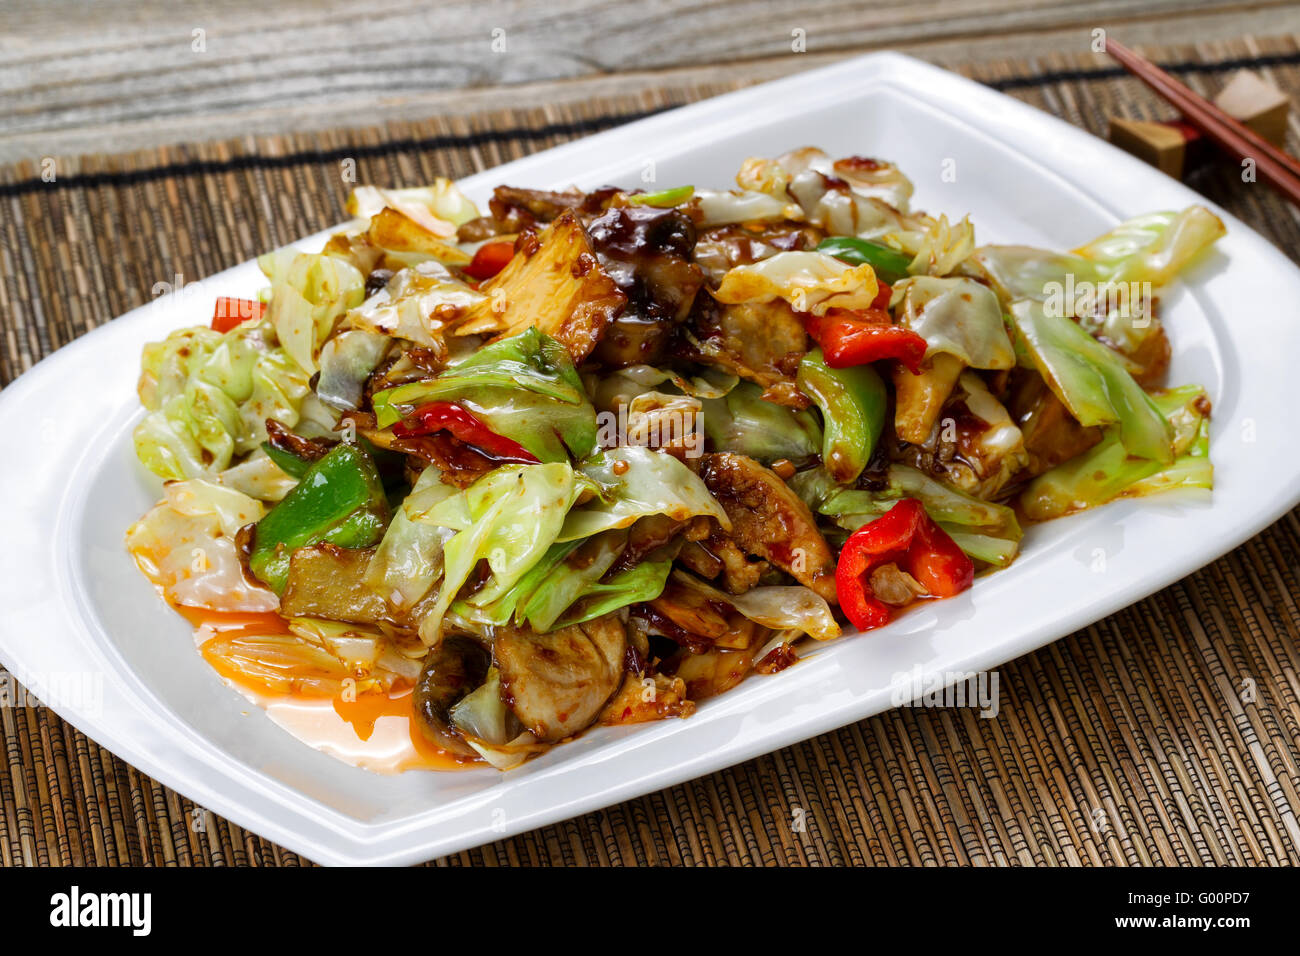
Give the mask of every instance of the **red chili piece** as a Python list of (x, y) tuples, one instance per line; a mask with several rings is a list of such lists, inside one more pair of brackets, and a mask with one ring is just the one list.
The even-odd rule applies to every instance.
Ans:
[(514, 255), (514, 241), (496, 241), (486, 243), (476, 251), (472, 260), (464, 269), (465, 273), (475, 279), (481, 281), (494, 277), (507, 265)]
[(445, 430), (461, 441), (481, 449), (497, 460), (525, 463), (535, 463), (539, 460), (520, 444), (492, 431), (469, 411), (456, 403), (438, 401), (419, 406), (402, 421), (393, 426), (393, 433), (400, 438), (411, 438)]
[(216, 302), (211, 328), (222, 333), (228, 332), (246, 321), (261, 319), (266, 312), (266, 305), (259, 301), (228, 297), (219, 297)]
[(870, 583), (872, 572), (890, 562), (917, 581), (931, 598), (950, 598), (970, 587), (974, 576), (973, 561), (928, 515), (918, 499), (903, 498), (881, 517), (859, 529), (847, 539), (839, 557), (836, 570), (836, 588), (840, 606), (853, 624), (862, 631), (884, 626), (892, 619), (892, 608), (874, 594)]
[(925, 339), (911, 330), (892, 324), (888, 313), (873, 307), (863, 311), (831, 310), (824, 316), (809, 316), (806, 326), (807, 331), (822, 349), (827, 364), (832, 368), (843, 368), (884, 360), (899, 360), (915, 374), (919, 374), (927, 347)]

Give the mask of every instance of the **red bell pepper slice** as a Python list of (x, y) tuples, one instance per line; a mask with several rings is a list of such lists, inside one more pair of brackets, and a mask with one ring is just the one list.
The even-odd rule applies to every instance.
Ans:
[(250, 320), (259, 320), (265, 315), (266, 305), (259, 301), (228, 297), (219, 297), (216, 301), (214, 313), (210, 327), (217, 332), (225, 333)]
[(974, 576), (974, 563), (930, 517), (917, 499), (903, 498), (884, 515), (853, 533), (843, 545), (836, 568), (836, 589), (840, 606), (853, 624), (862, 631), (884, 626), (892, 619), (892, 607), (874, 595), (870, 582), (872, 572), (890, 562), (916, 580), (925, 590), (927, 597), (950, 598), (970, 587)]
[(411, 438), (445, 430), (461, 441), (481, 449), (494, 458), (502, 461), (524, 463), (535, 463), (540, 461), (520, 444), (492, 431), (465, 408), (454, 403), (438, 401), (419, 406), (402, 421), (393, 425), (393, 433), (400, 438)]
[(843, 368), (884, 360), (899, 360), (914, 374), (920, 374), (920, 367), (927, 348), (926, 340), (915, 332), (893, 324), (887, 312), (873, 307), (861, 312), (833, 309), (823, 316), (809, 316), (806, 325), (807, 331), (822, 349), (827, 365), (832, 368)]
[(470, 263), (464, 267), (464, 272), (476, 280), (483, 281), (494, 277), (507, 265), (514, 255), (514, 241), (493, 241), (480, 246)]
[(876, 297), (872, 302), (870, 306), (871, 309), (887, 312), (892, 298), (892, 288), (889, 284), (878, 279), (878, 293)]

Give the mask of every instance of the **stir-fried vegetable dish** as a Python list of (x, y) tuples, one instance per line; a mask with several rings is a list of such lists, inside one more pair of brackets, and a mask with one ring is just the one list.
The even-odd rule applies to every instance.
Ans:
[(1024, 527), (1122, 498), (1211, 485), (1208, 396), (1200, 386), (1165, 383), (1171, 352), (1155, 294), (1224, 232), (1219, 219), (1202, 207), (1137, 217), (1069, 252), (977, 243), (972, 223), (910, 210), (912, 184), (892, 163), (807, 149), (743, 163), (734, 189), (548, 191), (500, 186), (482, 210), (446, 180), (414, 189), (356, 188), (348, 203), (354, 219), (316, 254), (283, 249), (258, 260), (268, 284), (259, 301), (220, 299), (210, 325), (181, 329), (145, 348), (138, 392), (146, 412), (134, 435), (139, 460), (164, 481), (164, 499), (128, 532), (128, 547), (152, 582), (200, 627), (201, 655), (246, 692), (405, 713), (421, 744), (460, 763), (510, 768), (589, 727), (688, 717), (701, 700), (797, 662), (801, 643), (884, 626), (910, 606), (955, 596), (1017, 559)]

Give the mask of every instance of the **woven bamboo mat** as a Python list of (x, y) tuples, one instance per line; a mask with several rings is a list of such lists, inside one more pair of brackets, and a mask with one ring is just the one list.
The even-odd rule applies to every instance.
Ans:
[[(1300, 862), (1300, 607), (1300, 513), (1292, 513), (1259, 537), (1173, 587), (1000, 670), (1001, 709), (997, 719), (981, 720), (973, 709), (896, 710), (694, 782), (439, 861), (444, 864), (1279, 864)], [(39, 164), (0, 169), (0, 382), (7, 383), (40, 358), (91, 328), (150, 299), (155, 282), (198, 279), (344, 218), (341, 162), (354, 159), (360, 182), (410, 185), (440, 174), (462, 176), (584, 134), (724, 90), (690, 85), (570, 107), (402, 125), (55, 161), (55, 182), (43, 182)], [(191, 803), (135, 770), (42, 708), (0, 707), (5, 756), (0, 775), (0, 864), (303, 864), (303, 859), (220, 819), (196, 833)], [(1084, 57), (971, 66), (969, 75), (1103, 135), (1108, 114), (1140, 118), (1168, 115), (1137, 83)], [(1193, 86), (1210, 93), (1239, 65), (1260, 68), (1285, 89), (1300, 89), (1300, 48), (1292, 38), (1250, 39), (1153, 52)], [(1300, 244), (1298, 216), (1261, 186), (1244, 187), (1230, 166), (1200, 172), (1192, 183), (1294, 255)], [(792, 833), (796, 807), (806, 826)]]

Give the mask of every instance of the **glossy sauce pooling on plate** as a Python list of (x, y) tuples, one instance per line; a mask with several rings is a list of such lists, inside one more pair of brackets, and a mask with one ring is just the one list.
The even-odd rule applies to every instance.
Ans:
[(415, 722), (410, 686), (386, 692), (375, 691), (348, 696), (329, 696), (309, 692), (313, 674), (285, 670), (279, 678), (260, 679), (230, 664), (230, 653), (216, 653), (218, 642), (228, 648), (242, 641), (255, 642), (258, 638), (290, 634), (282, 617), (275, 613), (225, 613), (187, 607), (176, 608), (195, 628), (195, 643), (204, 658), (220, 676), (249, 700), (266, 711), (271, 720), (299, 740), (346, 763), (379, 773), (389, 774), (412, 770), (453, 770), (470, 768), (479, 762), (441, 750), (426, 739)]

